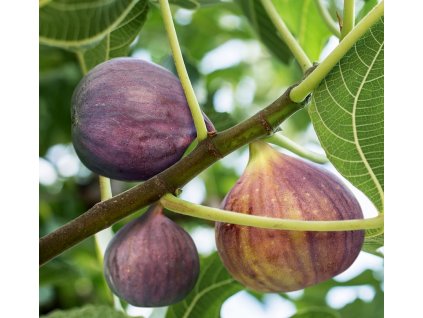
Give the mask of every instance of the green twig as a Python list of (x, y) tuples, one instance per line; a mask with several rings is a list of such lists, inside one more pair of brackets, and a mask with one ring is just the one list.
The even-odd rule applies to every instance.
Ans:
[(322, 63), (318, 65), (314, 71), (302, 82), (291, 90), (290, 95), (291, 100), (298, 102), (302, 101), (316, 88), (323, 79), (347, 52), (369, 29), (374, 24), (384, 15), (384, 0), (382, 0), (367, 16), (362, 19), (352, 31), (347, 34), (347, 35), (340, 43), (327, 57)]
[(328, 160), (325, 156), (309, 150), (306, 148), (296, 143), (285, 136), (277, 133), (265, 139), (268, 142), (286, 149), (296, 154), (301, 157), (308, 159), (316, 163), (323, 164), (328, 162)]
[[(108, 244), (113, 237), (114, 234), (111, 228), (109, 227), (95, 234), (95, 239), (98, 258), (102, 266), (104, 254)], [(105, 201), (112, 198), (112, 194), (111, 185), (110, 179), (99, 175), (99, 181), (100, 195), (101, 201)]]
[(322, 0), (315, 0), (315, 3), (320, 15), (328, 28), (335, 36), (339, 38), (341, 37), (341, 33), (339, 29), (339, 24), (334, 21), (323, 3)]
[(341, 40), (344, 39), (347, 34), (354, 28), (355, 20), (355, 1), (353, 0), (344, 0), (343, 20), (341, 34)]
[(83, 75), (87, 74), (89, 70), (88, 70), (84, 57), (83, 53), (79, 50), (75, 52), (76, 55)]
[(176, 69), (179, 77), (186, 96), (197, 132), (197, 140), (203, 140), (207, 138), (207, 130), (202, 113), (189, 78), (183, 59), (172, 17), (168, 0), (159, 0), (162, 15), (169, 42), (171, 47)]
[(99, 183), (100, 191), (101, 201), (104, 201), (111, 198), (112, 196), (111, 184), (110, 179), (102, 176), (99, 176)]
[(305, 231), (342, 231), (361, 230), (378, 228), (382, 227), (384, 223), (383, 214), (380, 214), (376, 217), (365, 219), (344, 220), (336, 221), (310, 221), (287, 219), (274, 218), (247, 214), (223, 210), (217, 208), (213, 208), (195, 204), (178, 198), (171, 194), (166, 194), (160, 199), (160, 203), (167, 209), (182, 214), (213, 221), (270, 229)]
[(298, 42), (292, 34), (277, 11), (273, 4), (271, 0), (261, 0), (262, 4), (273, 23), (280, 35), (282, 39), (286, 44), (292, 53), (304, 72), (312, 66), (311, 62)]

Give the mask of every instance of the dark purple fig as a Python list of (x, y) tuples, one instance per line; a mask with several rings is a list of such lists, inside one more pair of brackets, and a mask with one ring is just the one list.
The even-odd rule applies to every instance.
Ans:
[[(216, 223), (216, 242), (219, 254), (225, 266), (234, 278), (249, 288), (261, 292), (285, 292), (299, 290), (329, 279), (347, 269), (359, 255), (364, 239), (364, 231), (321, 232), (273, 230), (221, 223)], [(337, 177), (325, 170), (301, 160), (280, 153), (261, 141), (250, 144), (250, 158), (246, 170), (226, 197), (223, 203), (224, 209), (252, 215), (301, 220), (339, 220), (364, 218), (359, 204), (353, 195)]]
[[(113, 179), (133, 181), (145, 180), (164, 170), (179, 160), (189, 145), (196, 138), (196, 131), (182, 87), (178, 78), (170, 72), (160, 66), (134, 58), (116, 58), (96, 66), (83, 78), (75, 90), (72, 99), (72, 139), (76, 152), (83, 163), (94, 172)], [(215, 129), (206, 116), (205, 121), (210, 132)]]
[(159, 205), (153, 205), (145, 214), (129, 223), (119, 230), (107, 247), (104, 258), (104, 271), (107, 283), (114, 293), (132, 305), (143, 307), (153, 307), (166, 306), (182, 300), (193, 288), (197, 280), (199, 272), (199, 259), (197, 250), (191, 237), (178, 225), (163, 215), (163, 208)]

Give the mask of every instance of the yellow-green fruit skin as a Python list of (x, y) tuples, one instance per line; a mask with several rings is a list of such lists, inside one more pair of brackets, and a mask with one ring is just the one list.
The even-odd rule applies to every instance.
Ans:
[[(329, 279), (347, 269), (359, 255), (364, 239), (364, 231), (323, 232), (272, 230), (222, 223), (216, 223), (216, 242), (219, 254), (225, 266), (234, 278), (250, 289), (262, 292), (285, 292), (299, 290)], [(279, 153), (263, 142), (256, 142), (249, 148), (254, 152), (244, 173), (223, 201), (223, 209), (254, 215), (303, 220), (339, 220), (364, 218), (359, 204), (351, 192), (336, 176), (321, 168), (298, 159)]]

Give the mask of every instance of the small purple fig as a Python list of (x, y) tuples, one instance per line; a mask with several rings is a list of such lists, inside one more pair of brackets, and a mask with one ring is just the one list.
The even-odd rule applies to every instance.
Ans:
[[(182, 87), (178, 78), (170, 72), (159, 66), (136, 58), (116, 58), (98, 65), (83, 78), (75, 90), (72, 99), (72, 139), (76, 152), (83, 163), (91, 170), (101, 175), (114, 179), (132, 181), (146, 180), (164, 170), (179, 160), (189, 145), (196, 138), (196, 131)], [(204, 114), (208, 130), (215, 130), (212, 124)]]
[[(347, 269), (359, 255), (364, 239), (364, 231), (321, 232), (273, 230), (222, 223), (216, 223), (216, 242), (219, 254), (225, 266), (234, 278), (251, 289), (261, 292), (285, 292), (299, 290), (329, 279)], [(252, 215), (301, 220), (339, 220), (364, 218), (359, 204), (353, 195), (337, 177), (325, 170), (301, 160), (279, 153), (264, 142), (259, 141), (250, 144), (250, 158), (246, 170), (226, 197), (223, 203), (224, 209)]]
[(104, 258), (104, 271), (107, 283), (113, 292), (131, 305), (143, 307), (157, 307), (170, 305), (183, 299), (194, 288), (199, 272), (199, 258), (197, 250), (191, 237), (178, 225), (163, 215), (163, 208), (159, 205), (153, 205), (146, 213), (126, 225), (118, 231), (107, 247)]

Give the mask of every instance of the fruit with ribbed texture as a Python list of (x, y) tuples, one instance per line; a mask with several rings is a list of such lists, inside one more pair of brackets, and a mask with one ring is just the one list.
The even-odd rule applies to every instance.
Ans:
[[(249, 288), (261, 292), (285, 292), (299, 290), (329, 279), (346, 270), (354, 261), (360, 252), (364, 238), (364, 231), (323, 232), (272, 230), (216, 222), (216, 242), (219, 254), (225, 266), (234, 278)], [(250, 158), (246, 170), (226, 197), (223, 203), (224, 209), (252, 215), (301, 220), (333, 220), (362, 219), (363, 215), (359, 204), (349, 189), (333, 174), (317, 166), (278, 152), (264, 142), (258, 141), (250, 144)]]
[(104, 271), (107, 283), (114, 293), (132, 305), (143, 307), (154, 307), (167, 306), (183, 299), (194, 287), (199, 273), (199, 259), (197, 250), (191, 237), (178, 225), (163, 215), (163, 208), (159, 205), (152, 205), (145, 214), (129, 223), (119, 230), (107, 247), (104, 259)]
[[(146, 180), (164, 170), (179, 160), (188, 146), (196, 138), (196, 131), (188, 105), (179, 79), (169, 71), (155, 64), (134, 58), (116, 58), (96, 66), (83, 78), (75, 90), (72, 99), (72, 139), (76, 152), (83, 163), (91, 170), (101, 175), (114, 179), (132, 181)], [(215, 130), (212, 124), (205, 116), (205, 121), (209, 131)]]

